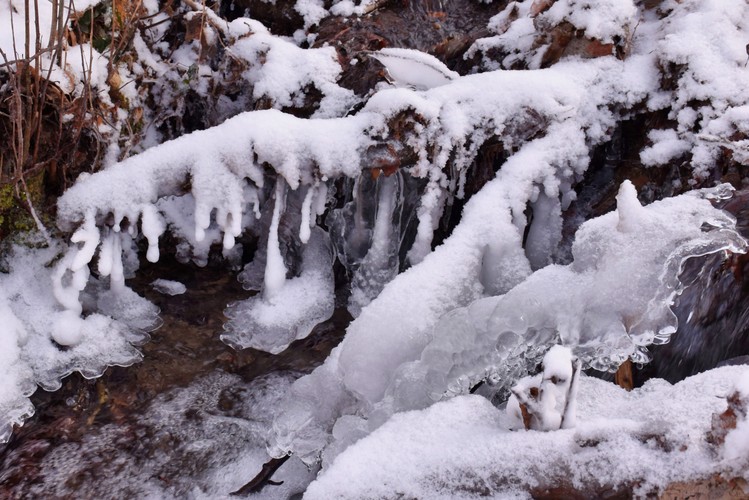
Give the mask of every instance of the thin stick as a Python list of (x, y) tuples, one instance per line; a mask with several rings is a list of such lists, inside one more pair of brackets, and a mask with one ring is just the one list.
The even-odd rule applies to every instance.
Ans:
[(234, 492), (229, 494), (233, 496), (243, 496), (260, 491), (266, 484), (281, 484), (272, 482), (270, 479), (275, 472), (292, 456), (287, 454), (286, 456), (279, 458), (272, 458), (262, 466), (261, 471), (249, 482)]

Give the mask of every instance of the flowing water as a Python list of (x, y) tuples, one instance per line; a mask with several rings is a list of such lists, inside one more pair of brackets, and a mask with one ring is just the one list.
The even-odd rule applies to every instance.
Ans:
[[(336, 312), (332, 319), (318, 326), (308, 338), (294, 343), (288, 350), (276, 356), (253, 350), (235, 351), (218, 340), (224, 319), (222, 312), (228, 302), (246, 297), (234, 274), (215, 267), (201, 268), (170, 262), (144, 267), (130, 285), (160, 307), (163, 325), (151, 334), (151, 340), (142, 347), (145, 360), (129, 368), (111, 367), (100, 379), (88, 381), (76, 374), (67, 378), (58, 392), (48, 393), (39, 389), (32, 399), (37, 414), (15, 433), (8, 446), (0, 452), (0, 498), (146, 498), (223, 497), (249, 481), (268, 458), (265, 454), (265, 435), (279, 400), (292, 381), (320, 364), (339, 340), (350, 318), (344, 309)], [(276, 475), (282, 482), (287, 475), (295, 479), (278, 486), (268, 485), (260, 494), (272, 498), (288, 498), (313, 478), (300, 462), (289, 461)], [(187, 293), (175, 296), (161, 295), (149, 286), (156, 278), (175, 280), (186, 284)]]

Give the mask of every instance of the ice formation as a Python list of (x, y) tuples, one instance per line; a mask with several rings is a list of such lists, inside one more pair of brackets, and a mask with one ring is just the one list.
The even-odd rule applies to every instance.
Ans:
[[(334, 311), (334, 302), (333, 255), (328, 236), (321, 228), (314, 228), (309, 241), (305, 246), (299, 276), (285, 280), (285, 268), (279, 268), (279, 288), (270, 292), (266, 284), (265, 293), (269, 296), (261, 295), (231, 305), (224, 311), (229, 320), (225, 325), (226, 332), (220, 336), (223, 341), (239, 349), (250, 347), (276, 354), (284, 350), (293, 340), (305, 338), (315, 326), (331, 317)], [(273, 269), (270, 263), (266, 268)]]
[[(374, 174), (365, 170), (382, 161), (396, 161), (381, 153), (393, 148), (386, 122), (413, 109), (426, 125), (417, 122), (407, 145), (419, 154), (416, 164), (408, 168), (408, 177), (427, 180), (423, 188), (416, 187), (418, 225), (415, 240), (407, 255), (413, 265), (429, 253), (433, 230), (450, 193), (450, 182), (457, 196), (461, 193), (466, 171), (483, 141), (503, 127), (522, 128), (531, 106), (534, 118), (543, 117), (562, 124), (555, 140), (576, 143), (578, 150), (566, 145), (560, 153), (570, 152), (558, 179), (556, 169), (538, 168), (519, 198), (512, 198), (513, 224), (521, 225), (526, 202), (540, 194), (535, 182), (545, 183), (548, 197), (561, 187), (568, 195), (575, 170), (583, 171), (587, 154), (586, 137), (579, 134), (579, 125), (568, 124), (573, 108), (598, 121), (595, 99), (589, 105), (580, 101), (586, 82), (597, 79), (601, 70), (617, 74), (622, 70), (610, 62), (601, 62), (601, 68), (575, 64), (559, 70), (548, 70), (554, 86), (529, 74), (508, 72), (475, 75), (420, 93), (402, 89), (385, 90), (375, 95), (358, 114), (344, 118), (303, 120), (272, 110), (244, 113), (213, 128), (191, 134), (146, 151), (76, 183), (58, 201), (58, 223), (64, 230), (76, 228), (73, 238), (80, 243), (58, 267), (57, 298), (69, 311), (79, 310), (76, 297), (85, 283), (87, 263), (93, 258), (100, 243), (107, 264), (101, 272), (113, 272), (112, 285), (119, 284), (117, 238), (134, 238), (141, 232), (149, 242), (149, 259), (158, 259), (158, 237), (168, 228), (189, 243), (194, 242), (205, 260), (206, 242), (221, 238), (226, 252), (232, 248), (237, 237), (255, 225), (260, 204), (272, 213), (257, 233), (267, 234), (267, 244), (257, 257), (264, 257), (263, 301), (251, 300), (255, 305), (267, 304), (289, 279), (300, 277), (298, 268), (293, 274), (280, 245), (289, 248), (289, 239), (280, 240), (279, 228), (287, 218), (286, 200), (303, 199), (294, 214), (301, 246), (314, 222), (310, 209), (316, 216), (325, 212), (327, 190), (332, 180), (342, 176), (357, 179)], [(392, 256), (403, 253), (403, 232), (391, 234), (385, 219), (398, 208), (397, 184), (412, 185), (405, 181), (387, 180), (387, 173), (380, 183), (378, 203), (384, 210), (357, 263), (353, 310), (371, 300), (399, 268)], [(485, 286), (499, 290), (509, 278), (502, 272), (512, 266), (498, 257), (485, 274)], [(629, 88), (618, 99), (629, 103), (644, 97), (645, 81), (638, 76), (616, 80)], [(63, 285), (58, 278), (68, 271), (77, 278)], [(193, 231), (188, 230), (184, 214), (193, 213)], [(450, 180), (443, 170), (449, 162), (456, 176)], [(276, 351), (289, 343), (280, 339), (278, 345), (265, 347)], [(559, 219), (555, 201), (547, 211)], [(603, 86), (601, 98), (610, 99), (612, 94)], [(317, 287), (323, 295), (332, 304), (332, 294)], [(264, 168), (272, 165), (277, 176), (270, 176)], [(500, 225), (490, 231), (502, 239)], [(604, 138), (594, 128), (592, 140)], [(302, 337), (309, 332), (306, 326), (297, 330)], [(267, 189), (274, 188), (273, 204)], [(493, 89), (479, 95), (476, 89)], [(607, 111), (601, 118), (614, 119)], [(513, 140), (523, 143), (523, 134)], [(511, 234), (518, 231), (506, 225)]]
[[(349, 328), (345, 339), (323, 366), (293, 386), (287, 409), (275, 421), (272, 453), (282, 455), (291, 451), (313, 462), (327, 446), (325, 460), (329, 462), (340, 450), (375, 429), (395, 412), (423, 408), (443, 398), (465, 393), (484, 380), (497, 392), (508, 389), (516, 380), (531, 371), (551, 346), (560, 343), (569, 346), (585, 365), (604, 370), (614, 370), (623, 360), (648, 361), (646, 345), (667, 342), (677, 325), (670, 307), (681, 289), (678, 279), (682, 264), (688, 258), (726, 250), (745, 252), (747, 243), (736, 233), (732, 217), (714, 208), (708, 199), (730, 196), (731, 187), (724, 185), (641, 206), (632, 185), (625, 181), (620, 190), (616, 211), (584, 223), (577, 232), (573, 248), (574, 261), (568, 265), (550, 265), (532, 274), (502, 295), (480, 298), (480, 294), (456, 296), (452, 307), (428, 326), (423, 303), (434, 293), (442, 305), (456, 286), (448, 281), (435, 289), (436, 275), (427, 282), (416, 273), (457, 243), (469, 244), (458, 231), (418, 267), (397, 277)], [(439, 263), (449, 277), (481, 279), (480, 259), (472, 268), (456, 274), (455, 253)], [(369, 316), (382, 306), (392, 320)], [(463, 227), (471, 212), (466, 211)]]
[[(0, 273), (0, 318), (2, 347), (0, 351), (3, 382), (0, 386), (0, 444), (8, 439), (14, 424), (20, 424), (34, 412), (28, 398), (38, 386), (49, 391), (57, 390), (61, 385), (60, 380), (76, 370), (87, 378), (99, 377), (107, 366), (127, 366), (141, 360), (142, 356), (136, 347), (148, 339), (147, 333), (158, 321), (157, 308), (128, 289), (116, 291), (107, 290), (108, 286), (97, 280), (91, 280), (77, 303), (86, 314), (84, 318), (73, 310), (63, 310), (49, 290), (49, 284), (57, 270), (53, 265), (55, 259), (60, 257), (62, 249), (57, 247), (34, 249), (19, 245), (9, 251), (3, 266), (8, 273)], [(60, 279), (64, 282), (76, 280), (74, 273), (69, 272)]]
[[(510, 2), (489, 26), (497, 35), (478, 41), (469, 53), (486, 72), (459, 77), (429, 55), (389, 48), (371, 55), (384, 63), (397, 87), (375, 92), (360, 110), (355, 95), (337, 84), (340, 66), (333, 48), (303, 49), (248, 18), (224, 23), (210, 10), (211, 30), (224, 34), (230, 55), (243, 63), (242, 77), (252, 88), (251, 99), (273, 109), (241, 113), (217, 126), (164, 143), (117, 163), (121, 151), (113, 140), (105, 171), (81, 178), (58, 201), (58, 226), (71, 235), (71, 246), (37, 251), (17, 249), (9, 267), (43, 269), (37, 296), (23, 289), (19, 271), (1, 277), (0, 316), (10, 332), (2, 338), (5, 381), (0, 398), (3, 431), (30, 412), (26, 398), (36, 382), (48, 388), (73, 369), (93, 377), (107, 364), (129, 364), (140, 357), (132, 343), (153, 323), (154, 309), (128, 289), (124, 280), (137, 265), (137, 244), (143, 244), (150, 262), (159, 261), (159, 238), (168, 230), (178, 239), (177, 258), (205, 265), (214, 244), (232, 264), (240, 263), (237, 239), (250, 232), (261, 242), (253, 261), (240, 273), (244, 286), (260, 294), (230, 306), (224, 341), (278, 352), (332, 314), (334, 303), (331, 263), (337, 256), (351, 277), (350, 311), (356, 316), (344, 340), (322, 367), (294, 384), (285, 413), (275, 421), (271, 449), (276, 456), (292, 452), (312, 462), (326, 449), (327, 461), (398, 411), (424, 407), (442, 398), (460, 394), (484, 379), (500, 392), (528, 370), (552, 344), (565, 343), (588, 365), (609, 370), (624, 359), (646, 360), (645, 345), (667, 340), (675, 326), (668, 306), (678, 292), (677, 272), (686, 257), (725, 249), (742, 250), (744, 245), (731, 230), (732, 221), (700, 197), (721, 195), (711, 190), (642, 207), (630, 185), (623, 185), (618, 211), (585, 224), (579, 231), (572, 265), (553, 265), (562, 235), (562, 213), (576, 200), (575, 186), (588, 168), (591, 150), (608, 140), (617, 124), (639, 113), (668, 110), (669, 125), (651, 132), (641, 158), (645, 165), (662, 165), (681, 158), (690, 160), (694, 178), (704, 180), (725, 147), (738, 159), (747, 158), (745, 141), (729, 141), (735, 132), (749, 133), (749, 74), (744, 68), (749, 8), (744, 1), (663, 1), (659, 17), (630, 1), (558, 0), (554, 2)], [(465, 196), (467, 175), (483, 143), (499, 141), (503, 161), (497, 175), (467, 202), (461, 221), (442, 245), (433, 250), (434, 232), (447, 207)], [(328, 15), (364, 13), (378, 2), (298, 0), (295, 5), (308, 28)], [(175, 83), (189, 77), (155, 58), (141, 35), (136, 33), (134, 73), (157, 75)], [(71, 85), (76, 89), (87, 70), (103, 99), (108, 99), (107, 57), (82, 44), (91, 53), (91, 69), (70, 58)], [(175, 64), (197, 69), (189, 88), (206, 94), (201, 78), (213, 69), (198, 59), (192, 46), (170, 53)], [(560, 27), (580, 34), (566, 59), (551, 60), (549, 33)], [(322, 95), (309, 120), (279, 110), (302, 106), (310, 87)], [(332, 206), (333, 191), (344, 188), (342, 206)], [(156, 25), (166, 16), (147, 1)], [(0, 0), (0, 15), (21, 6)], [(59, 67), (52, 75), (66, 85)], [(144, 36), (163, 35), (158, 26)], [(0, 47), (11, 42), (3, 30)], [(221, 117), (242, 106), (228, 106)], [(703, 222), (718, 229), (703, 232)]]

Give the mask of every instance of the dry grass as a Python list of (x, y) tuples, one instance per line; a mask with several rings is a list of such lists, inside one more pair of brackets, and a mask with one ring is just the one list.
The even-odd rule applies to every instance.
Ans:
[[(101, 123), (112, 124), (117, 108), (127, 105), (119, 90), (121, 85), (116, 68), (118, 61), (128, 55), (134, 35), (145, 12), (141, 0), (115, 0), (70, 17), (75, 0), (50, 0), (56, 16), (49, 33), (41, 33), (36, 8), (41, 0), (25, 0), (25, 14), (12, 16), (11, 25), (14, 34), (24, 30), (23, 47), (14, 46), (12, 55), (0, 51), (0, 178), (0, 240), (17, 229), (29, 229), (29, 220), (40, 224), (33, 205), (41, 203), (40, 211), (51, 217), (54, 206), (53, 201), (83, 171), (94, 171), (101, 167), (102, 154), (108, 142), (99, 132)], [(83, 81), (74, 95), (67, 93), (50, 79), (53, 65), (45, 61), (51, 60), (64, 71), (69, 57), (79, 57), (82, 68), (92, 68), (94, 53), (69, 49), (84, 42), (108, 53), (108, 82), (111, 88), (109, 96), (116, 107), (103, 103), (92, 87), (91, 70), (84, 70)], [(69, 79), (74, 83), (81, 77), (70, 74)]]

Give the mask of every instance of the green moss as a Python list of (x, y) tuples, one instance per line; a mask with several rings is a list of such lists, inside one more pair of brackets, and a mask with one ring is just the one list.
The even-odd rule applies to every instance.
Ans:
[[(36, 229), (36, 223), (26, 209), (20, 204), (16, 198), (15, 185), (9, 183), (5, 184), (0, 184), (0, 240), (12, 234)], [(29, 191), (29, 195), (36, 210), (39, 212), (44, 200), (44, 190), (43, 173), (26, 178), (26, 185)], [(38, 213), (39, 217), (45, 218), (42, 213)]]
[[(10, 210), (14, 208), (15, 204), (15, 200), (13, 194), (13, 186), (9, 184), (0, 185), (0, 228), (5, 224), (6, 215)], [(0, 234), (2, 234), (2, 230), (0, 230)]]

